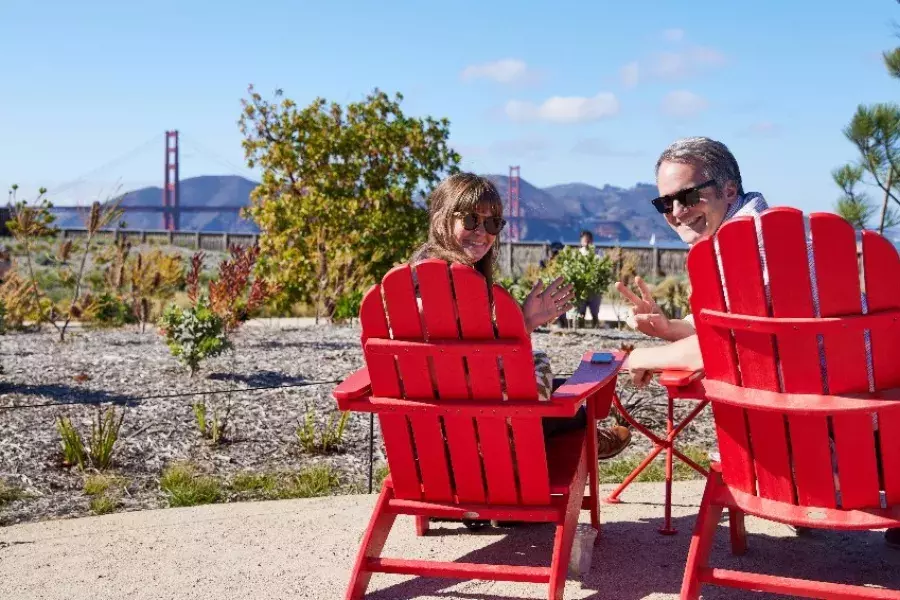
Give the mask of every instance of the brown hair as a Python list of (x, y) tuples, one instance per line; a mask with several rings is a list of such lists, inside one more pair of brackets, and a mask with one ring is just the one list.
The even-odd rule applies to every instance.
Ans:
[(470, 173), (459, 173), (450, 176), (442, 181), (431, 194), (429, 212), (430, 217), (428, 241), (415, 252), (410, 260), (411, 264), (427, 258), (437, 258), (453, 263), (460, 263), (472, 266), (484, 276), (490, 290), (493, 283), (493, 268), (499, 254), (499, 234), (483, 258), (474, 264), (464, 252), (453, 234), (455, 213), (465, 213), (474, 212), (479, 208), (488, 208), (493, 216), (503, 217), (503, 205), (501, 197), (495, 185), (489, 179)]

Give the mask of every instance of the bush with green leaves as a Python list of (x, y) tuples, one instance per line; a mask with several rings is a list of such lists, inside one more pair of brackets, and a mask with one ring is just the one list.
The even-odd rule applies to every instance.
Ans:
[(358, 317), (363, 296), (363, 291), (354, 291), (342, 295), (337, 299), (334, 312), (332, 316), (332, 321), (336, 323), (347, 321), (351, 321)]
[(225, 320), (211, 309), (207, 297), (202, 295), (193, 306), (181, 308), (173, 304), (165, 310), (159, 323), (160, 329), (173, 356), (190, 369), (192, 377), (203, 360), (219, 355), (232, 347), (231, 343), (226, 334)]
[(106, 292), (98, 296), (86, 298), (88, 300), (87, 305), (82, 315), (82, 319), (93, 327), (104, 328), (117, 328), (129, 324), (135, 324), (138, 320), (129, 303), (120, 296)]
[(566, 247), (556, 255), (543, 272), (541, 278), (546, 285), (553, 281), (557, 277), (562, 276), (565, 282), (573, 285), (574, 302), (584, 301), (593, 295), (603, 293), (612, 281), (613, 275), (612, 261), (606, 256), (601, 257), (593, 253), (583, 254), (578, 249), (571, 247)]

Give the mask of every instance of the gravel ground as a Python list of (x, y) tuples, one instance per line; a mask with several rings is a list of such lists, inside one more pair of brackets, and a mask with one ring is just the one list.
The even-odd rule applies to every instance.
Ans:
[[(63, 466), (55, 417), (68, 414), (86, 436), (98, 409), (76, 403), (100, 400), (114, 402), (125, 415), (112, 471), (130, 481), (119, 510), (136, 510), (166, 506), (157, 480), (163, 468), (174, 461), (188, 460), (223, 479), (242, 471), (298, 470), (323, 461), (340, 470), (344, 484), (366, 485), (368, 469), (368, 417), (353, 413), (346, 426), (343, 452), (322, 456), (303, 453), (297, 441), (295, 430), (308, 409), (323, 423), (337, 408), (330, 395), (333, 384), (225, 392), (248, 387), (289, 386), (311, 382), (339, 380), (362, 365), (358, 327), (325, 325), (288, 328), (246, 327), (236, 335), (236, 352), (208, 361), (193, 378), (171, 357), (162, 339), (152, 330), (142, 334), (134, 329), (107, 331), (74, 331), (67, 343), (59, 344), (52, 332), (0, 336), (0, 361), (5, 371), (0, 378), (0, 407), (69, 402), (74, 406), (10, 409), (0, 408), (0, 478), (25, 490), (29, 498), (12, 502), (0, 510), (0, 525), (89, 514), (88, 497), (83, 493), (84, 473)], [(576, 332), (535, 332), (533, 346), (549, 352), (556, 373), (571, 373), (585, 351), (617, 347), (622, 343), (648, 345), (647, 337), (613, 330), (583, 330)], [(211, 406), (232, 405), (228, 441), (215, 447), (198, 432), (191, 404), (203, 396)], [(646, 409), (640, 419), (660, 426), (665, 414), (665, 391), (656, 386), (637, 392), (624, 380), (619, 383), (621, 398), (640, 402)], [(708, 410), (683, 434), (682, 443), (708, 447), (715, 440)], [(637, 434), (624, 456), (645, 453), (651, 444)], [(218, 391), (211, 395), (138, 400), (143, 397)], [(376, 461), (382, 459), (376, 426)], [(694, 405), (688, 403), (675, 414), (683, 414)]]

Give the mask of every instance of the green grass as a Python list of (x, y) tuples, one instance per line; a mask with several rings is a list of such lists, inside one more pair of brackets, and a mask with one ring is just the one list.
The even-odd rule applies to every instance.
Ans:
[[(644, 455), (639, 456), (623, 458), (606, 461), (600, 461), (599, 476), (600, 484), (619, 484), (644, 460)], [(665, 463), (664, 454), (661, 453), (634, 481), (641, 482), (665, 482)], [(710, 462), (707, 449), (689, 446), (678, 449), (702, 467), (708, 470)], [(701, 475), (679, 460), (674, 458), (673, 480), (682, 480), (701, 479)]]
[(12, 502), (26, 498), (27, 494), (20, 488), (8, 483), (0, 478), (0, 508)]
[(107, 514), (115, 511), (120, 505), (122, 495), (128, 483), (126, 478), (104, 473), (95, 473), (86, 477), (83, 488), (84, 493), (90, 497), (89, 506), (91, 512), (97, 515)]
[(194, 466), (188, 463), (175, 463), (164, 470), (160, 479), (160, 488), (166, 496), (170, 507), (182, 507), (216, 503), (223, 497), (221, 483), (213, 477), (199, 474)]
[(247, 499), (277, 499), (306, 498), (333, 495), (340, 492), (341, 484), (340, 475), (331, 467), (324, 464), (303, 469), (296, 473), (272, 472), (262, 472), (258, 473), (246, 472), (237, 474), (232, 480), (228, 487), (230, 491), (234, 492)]

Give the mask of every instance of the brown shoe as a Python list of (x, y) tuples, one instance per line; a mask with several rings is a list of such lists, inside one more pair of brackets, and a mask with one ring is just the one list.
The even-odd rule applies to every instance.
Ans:
[(619, 426), (598, 429), (598, 456), (600, 460), (608, 459), (617, 455), (621, 452), (630, 444), (631, 438), (631, 432), (627, 427)]

